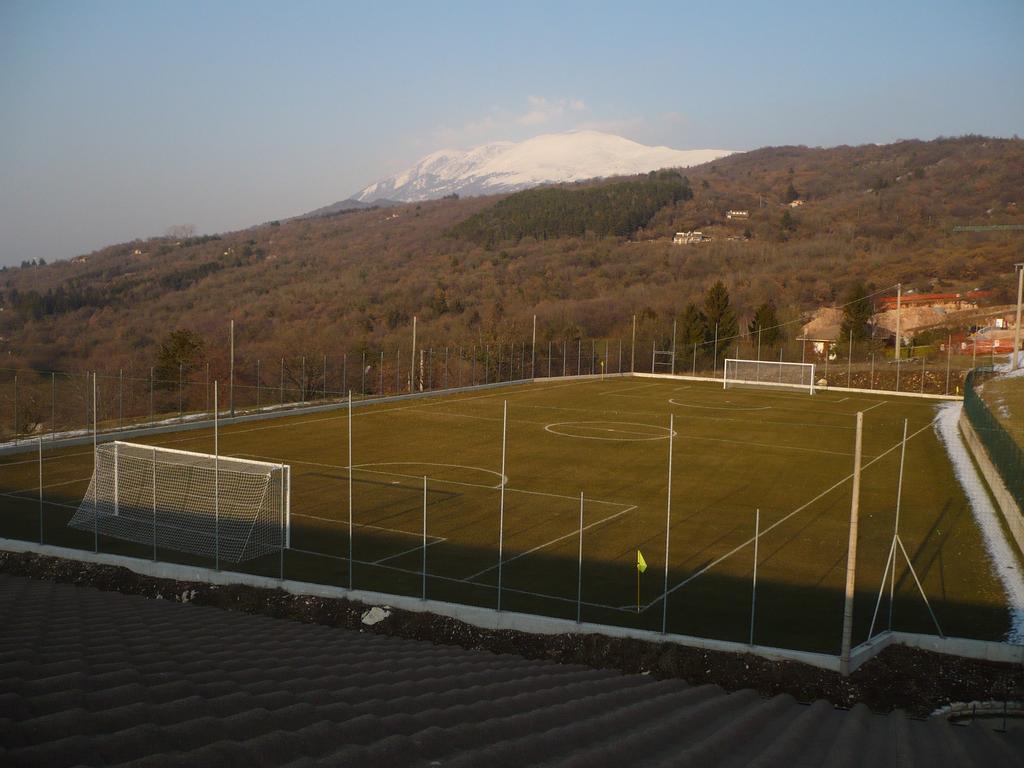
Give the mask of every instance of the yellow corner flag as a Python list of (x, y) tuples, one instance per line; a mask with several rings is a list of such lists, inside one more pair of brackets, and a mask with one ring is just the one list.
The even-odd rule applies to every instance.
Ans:
[(637, 570), (641, 573), (645, 572), (647, 568), (647, 564), (640, 550), (637, 550)]

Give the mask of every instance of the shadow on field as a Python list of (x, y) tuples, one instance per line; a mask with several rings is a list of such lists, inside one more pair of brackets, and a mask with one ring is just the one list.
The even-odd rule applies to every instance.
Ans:
[[(373, 508), (375, 525), (354, 527), (352, 577), (356, 589), (419, 597), (424, 593), (422, 530), (385, 530), (380, 520), (408, 521), (423, 506), (422, 489), (413, 482), (358, 481), (388, 488), (388, 508), (366, 500), (359, 513)], [(840, 589), (758, 578), (754, 640), (756, 644), (835, 654), (839, 649), (844, 599)], [(668, 569), (667, 632), (746, 643), (750, 637), (752, 580), (709, 571), (678, 589), (672, 588), (689, 578), (694, 570)], [(656, 562), (639, 578), (639, 613), (637, 609), (637, 572), (632, 548), (615, 562), (583, 557), (580, 617), (583, 621), (661, 631), (665, 572)], [(507, 548), (503, 555), (501, 609), (575, 620), (577, 616), (578, 553), (575, 535), (557, 546), (527, 554)], [(220, 563), (224, 570), (345, 587), (349, 585), (348, 530), (339, 512), (333, 519), (298, 516), (292, 519), (292, 547), (237, 564)], [(55, 545), (153, 560), (153, 545), (122, 541), (67, 526), (81, 499), (57, 492), (43, 499), (41, 527), (39, 498), (0, 487), (0, 536)], [(427, 533), (425, 594), (431, 599), (485, 607), (498, 607), (497, 527), (493, 541), (467, 545)], [(1001, 640), (1008, 628), (1008, 611), (994, 604), (957, 602), (932, 594), (933, 607), (946, 635)], [(906, 569), (898, 571), (893, 629), (934, 634), (934, 626)], [(855, 600), (854, 643), (866, 639), (880, 584), (860, 578)], [(172, 551), (157, 544), (156, 560), (212, 568), (214, 558)], [(922, 572), (941, 563), (941, 548), (911, 553)], [(462, 499), (462, 493), (430, 489), (427, 497), (428, 514), (433, 505)], [(888, 627), (889, 608), (887, 596), (882, 601), (876, 630)]]

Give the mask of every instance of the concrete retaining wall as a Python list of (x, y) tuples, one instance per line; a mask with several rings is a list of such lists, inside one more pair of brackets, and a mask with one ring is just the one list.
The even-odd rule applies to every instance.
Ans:
[[(879, 396), (889, 396), (908, 397), (944, 401), (958, 401), (964, 399), (959, 395), (924, 394), (912, 392), (883, 390), (877, 389), (853, 388), (815, 384), (815, 391), (831, 391), (869, 394)], [(679, 374), (649, 373), (638, 372), (631, 374), (622, 374), (626, 376), (631, 376), (642, 378), (713, 382), (721, 384), (723, 380), (721, 376), (713, 377)], [(778, 384), (767, 382), (766, 385), (779, 386)]]
[(669, 642), (691, 647), (731, 653), (750, 653), (775, 661), (790, 661), (835, 671), (839, 668), (838, 656), (725, 641), (583, 622), (578, 624), (574, 621), (431, 600), (289, 580), (281, 580), (248, 574), (132, 558), (104, 553), (96, 553), (17, 540), (0, 539), (0, 549), (17, 552), (28, 552), (84, 562), (123, 567), (139, 574), (156, 578), (221, 585), (241, 585), (271, 589), (282, 589), (292, 594), (350, 600), (369, 605), (388, 606), (412, 612), (422, 612), (445, 616), (488, 630), (513, 630), (537, 634), (597, 634), (610, 637), (638, 639), (656, 643)]
[(895, 631), (881, 633), (870, 640), (855, 647), (851, 652), (851, 673), (889, 646), (895, 644), (942, 654), (1003, 663), (1024, 664), (1024, 646), (1006, 643), (965, 638), (947, 637)]
[[(825, 654), (658, 632), (547, 617), (388, 594), (365, 590), (353, 590), (332, 586), (139, 559), (104, 553), (95, 553), (10, 539), (0, 539), (0, 549), (16, 552), (28, 552), (78, 561), (122, 567), (145, 576), (188, 582), (197, 582), (220, 585), (241, 585), (271, 589), (282, 589), (292, 594), (350, 600), (369, 605), (388, 606), (412, 612), (426, 612), (449, 617), (488, 630), (511, 630), (539, 634), (593, 634), (619, 638), (632, 638), (657, 643), (668, 642), (690, 647), (737, 654), (750, 653), (770, 660), (795, 662), (839, 672), (839, 657)], [(897, 644), (944, 654), (1007, 663), (1024, 664), (1024, 645), (900, 632), (884, 632), (851, 650), (850, 670), (854, 671), (890, 645)]]
[(958, 422), (961, 434), (975, 462), (979, 468), (1018, 548), (1018, 553), (1024, 553), (1024, 516), (997, 469), (992, 462), (984, 446), (978, 437), (965, 411), (962, 411)]

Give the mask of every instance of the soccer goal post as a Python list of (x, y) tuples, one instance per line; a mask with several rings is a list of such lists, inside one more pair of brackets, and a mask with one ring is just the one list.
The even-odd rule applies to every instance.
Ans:
[(763, 361), (739, 359), (726, 359), (723, 371), (723, 389), (735, 386), (766, 386), (804, 389), (813, 395), (815, 390), (814, 363), (795, 363), (775, 361)]
[(290, 466), (117, 441), (96, 446), (94, 471), (87, 491), (69, 526), (157, 548), (209, 556), (236, 563), (290, 547)]

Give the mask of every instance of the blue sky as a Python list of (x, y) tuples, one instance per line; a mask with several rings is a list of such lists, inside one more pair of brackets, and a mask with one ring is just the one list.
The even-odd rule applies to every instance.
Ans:
[(172, 225), (190, 223), (201, 232), (223, 231), (300, 213), (336, 201), (442, 147), (467, 147), (498, 139), (518, 140), (540, 133), (590, 127), (670, 147), (749, 149), (776, 144), (837, 145), (974, 133), (999, 136), (1024, 135), (1024, 4), (1018, 0), (979, 0), (975, 2), (731, 3), (456, 3), (60, 2), (0, 0), (0, 265), (33, 258), (62, 259), (115, 242), (160, 234)]

